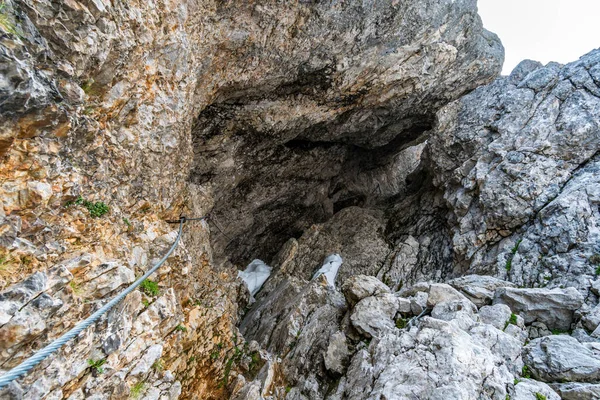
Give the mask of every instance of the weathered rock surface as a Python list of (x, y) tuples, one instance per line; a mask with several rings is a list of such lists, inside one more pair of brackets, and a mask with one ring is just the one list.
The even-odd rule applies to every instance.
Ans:
[[(32, 399), (118, 399), (138, 396), (147, 399), (287, 399), (292, 400), (410, 398), (490, 399), (523, 398), (597, 398), (600, 375), (599, 281), (600, 244), (600, 50), (566, 66), (523, 61), (510, 76), (495, 79), (503, 59), (499, 39), (482, 28), (474, 0), (301, 2), (283, 7), (281, 2), (136, 2), (5, 0), (0, 11), (0, 315), (0, 372), (12, 367), (95, 311), (160, 259), (176, 237), (175, 227), (163, 221), (184, 214), (209, 219), (187, 222), (179, 248), (154, 277), (158, 289), (137, 290), (86, 332), (3, 392), (0, 397)], [(258, 256), (274, 268), (253, 302), (236, 277), (238, 269)], [(311, 277), (330, 253), (343, 257), (335, 288)], [(89, 365), (104, 359), (103, 373)], [(550, 335), (558, 329), (573, 335)]]
[(562, 384), (554, 384), (552, 385), (556, 392), (560, 395), (563, 400), (592, 400), (600, 398), (600, 385), (598, 384), (567, 383)]
[(530, 370), (534, 378), (547, 382), (594, 382), (600, 379), (600, 352), (592, 345), (581, 344), (575, 339), (567, 335), (552, 335), (531, 341), (524, 349), (523, 360)]
[(571, 330), (571, 323), (573, 322), (574, 312), (580, 308), (583, 304), (583, 298), (579, 292), (573, 288), (560, 289), (528, 288), (501, 288), (496, 291), (494, 299), (494, 304), (506, 304), (516, 313), (522, 316), (527, 324), (534, 322), (541, 322), (551, 329), (557, 329), (565, 331)]
[(522, 62), (510, 76), (499, 78), (492, 84), (479, 88), (438, 112), (436, 126), (428, 142), (434, 182), (442, 190), (451, 210), (449, 221), (452, 227), (453, 251), (466, 273), (491, 274), (524, 286), (573, 287), (587, 292), (595, 271), (598, 237), (598, 151), (600, 143), (597, 115), (600, 104), (599, 91), (600, 51), (595, 50), (565, 67), (553, 62), (546, 66), (530, 61)]
[(549, 386), (545, 383), (529, 379), (521, 379), (515, 386), (515, 391), (511, 399), (517, 400), (521, 400), (538, 399), (542, 396), (548, 400), (561, 400), (561, 397)]

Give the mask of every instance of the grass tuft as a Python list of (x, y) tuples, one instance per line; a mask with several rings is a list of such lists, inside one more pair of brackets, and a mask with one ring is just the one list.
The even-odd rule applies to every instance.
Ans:
[(102, 374), (105, 370), (101, 367), (106, 363), (106, 359), (102, 359), (98, 360), (88, 359), (88, 364), (92, 370), (96, 372), (98, 374)]

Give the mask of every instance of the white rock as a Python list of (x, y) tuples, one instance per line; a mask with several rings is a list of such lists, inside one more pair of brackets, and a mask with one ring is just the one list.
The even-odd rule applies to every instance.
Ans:
[(515, 386), (515, 392), (513, 396), (511, 396), (511, 400), (535, 400), (537, 394), (544, 396), (548, 400), (561, 400), (561, 398), (551, 387), (544, 383), (530, 379), (521, 379)]

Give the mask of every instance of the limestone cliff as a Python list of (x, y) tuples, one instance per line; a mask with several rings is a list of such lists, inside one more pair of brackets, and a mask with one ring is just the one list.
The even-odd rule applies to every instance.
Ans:
[[(474, 0), (283, 2), (163, 1), (47, 0), (3, 0), (0, 9), (0, 372), (5, 372), (88, 316), (155, 264), (175, 240), (177, 226), (166, 221), (183, 215), (209, 218), (186, 223), (178, 250), (154, 276), (96, 324), (1, 393), (1, 398), (30, 399), (227, 399), (299, 399), (436, 398), (524, 398), (539, 392), (549, 398), (595, 398), (600, 360), (595, 346), (600, 284), (594, 279), (599, 264), (597, 170), (600, 57), (597, 51), (568, 66), (524, 62), (508, 77), (497, 78), (504, 58), (499, 38), (482, 28)], [(253, 300), (236, 275), (255, 257), (273, 266), (273, 274)], [(324, 257), (339, 252), (343, 259), (335, 290), (311, 279)], [(547, 359), (564, 356), (561, 350), (579, 354), (567, 365), (554, 366)], [(551, 330), (570, 331), (571, 336), (552, 337)]]

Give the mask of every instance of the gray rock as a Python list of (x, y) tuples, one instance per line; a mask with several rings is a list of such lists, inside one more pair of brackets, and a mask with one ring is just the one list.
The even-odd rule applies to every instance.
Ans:
[(537, 381), (530, 379), (520, 379), (518, 383), (514, 386), (514, 393), (511, 397), (511, 399), (518, 400), (529, 400), (538, 399), (537, 394), (544, 396), (548, 400), (561, 400), (561, 397), (548, 385), (542, 382)]
[(600, 324), (600, 305), (598, 305), (586, 313), (582, 316), (581, 321), (583, 325), (589, 332), (593, 332)]
[(471, 303), (467, 298), (455, 289), (449, 285), (443, 284), (435, 283), (430, 285), (427, 301), (427, 305), (430, 309), (439, 303), (444, 302), (455, 300), (463, 300)]
[(478, 307), (481, 307), (492, 303), (496, 289), (503, 287), (516, 287), (513, 283), (501, 280), (491, 276), (472, 275), (469, 275), (450, 280), (448, 284), (460, 291)]
[(492, 325), (498, 329), (503, 330), (508, 326), (510, 318), (512, 314), (511, 309), (507, 305), (503, 304), (498, 304), (491, 306), (484, 306), (479, 309), (479, 317), (481, 322)]
[(553, 335), (532, 340), (523, 350), (523, 360), (528, 367), (533, 377), (545, 382), (567, 381), (582, 382), (594, 382), (600, 379), (600, 358), (597, 353), (580, 343), (575, 339), (567, 335)]
[(526, 288), (522, 289), (516, 288), (501, 288), (496, 291), (494, 299), (494, 304), (507, 304), (513, 312), (522, 316), (527, 324), (538, 321), (543, 323), (551, 329), (570, 330), (574, 315), (574, 311), (580, 308), (583, 303), (583, 298), (579, 292), (573, 288), (560, 289)]
[(339, 375), (343, 374), (348, 362), (350, 353), (347, 345), (346, 337), (343, 332), (338, 331), (331, 336), (329, 342), (324, 358), (325, 366), (328, 370)]
[(600, 398), (600, 384), (591, 384), (568, 382), (570, 383), (555, 383), (551, 384), (554, 390), (559, 394), (561, 399), (566, 400), (596, 400)]
[(150, 347), (141, 358), (137, 364), (133, 368), (130, 373), (131, 376), (137, 376), (145, 374), (151, 369), (153, 364), (161, 357), (163, 349), (163, 344), (157, 344)]
[(544, 324), (540, 322), (532, 322), (531, 325), (527, 327), (528, 335), (529, 339), (535, 339), (541, 337), (548, 336), (552, 334), (552, 331)]
[(367, 297), (358, 302), (352, 311), (350, 318), (353, 326), (362, 334), (368, 337), (373, 337), (378, 336), (387, 331), (395, 328), (393, 319), (398, 311), (398, 297), (388, 293), (383, 293), (382, 295)]
[(341, 289), (345, 296), (348, 303), (352, 306), (364, 298), (371, 296), (390, 292), (389, 288), (375, 277), (363, 275), (355, 275), (347, 279), (343, 284)]
[(451, 321), (457, 325), (460, 328), (464, 330), (469, 330), (474, 325), (477, 320), (476, 312), (477, 310), (474, 304), (466, 299), (461, 300), (452, 300), (437, 303), (431, 312), (431, 317), (437, 319), (447, 321)]
[(428, 298), (428, 293), (424, 292), (417, 292), (414, 296), (407, 298), (410, 302), (411, 311), (413, 315), (419, 315), (427, 308)]
[(418, 398), (431, 399), (438, 398), (443, 391), (444, 398), (457, 399), (505, 399), (507, 385), (513, 381), (513, 377), (504, 363), (503, 359), (492, 353), (488, 347), (480, 343), (466, 332), (445, 321), (424, 317), (419, 324), (408, 331), (390, 331), (372, 342), (368, 350), (361, 350), (354, 355), (347, 373), (342, 398), (350, 400), (373, 398)]

